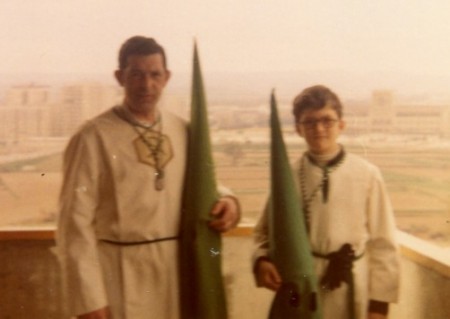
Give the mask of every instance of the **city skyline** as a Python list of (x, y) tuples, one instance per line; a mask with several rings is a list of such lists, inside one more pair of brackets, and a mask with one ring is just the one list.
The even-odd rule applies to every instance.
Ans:
[[(426, 76), (420, 75), (414, 76), (410, 74), (362, 73), (352, 73), (336, 70), (323, 71), (250, 72), (246, 73), (230, 72), (205, 72), (205, 86), (208, 97), (212, 100), (218, 100), (232, 96), (236, 99), (245, 99), (249, 98), (265, 100), (272, 89), (276, 89), (279, 98), (291, 101), (298, 92), (309, 85), (322, 84), (329, 86), (344, 100), (364, 100), (369, 99), (372, 91), (379, 90), (392, 90), (398, 99), (410, 102), (419, 102), (429, 101), (435, 103), (450, 103), (450, 86), (446, 85), (448, 79), (450, 84), (450, 76)], [(7, 89), (16, 86), (38, 85), (54, 88), (85, 83), (94, 83), (119, 87), (111, 72), (107, 74), (96, 73), (82, 74), (32, 74), (28, 75), (18, 74), (9, 74), (0, 79), (0, 103)], [(173, 72), (167, 87), (167, 93), (187, 96), (190, 94), (191, 76), (190, 72)], [(403, 79), (409, 79), (410, 83), (405, 83)], [(441, 85), (434, 85), (437, 81)], [(378, 78), (385, 79), (380, 82)]]
[[(124, 92), (119, 87), (93, 82), (78, 82), (80, 83), (63, 85), (59, 88), (34, 84), (13, 86), (6, 89), (5, 97), (0, 103), (0, 116), (4, 121), (0, 128), (0, 145), (9, 146), (22, 144), (32, 138), (53, 138), (70, 136), (81, 124), (122, 101)], [(435, 136), (446, 140), (450, 138), (450, 102), (436, 104), (429, 100), (415, 100), (411, 102), (398, 101), (393, 90), (375, 90), (364, 100), (342, 101), (344, 105), (344, 118), (349, 124), (345, 133), (351, 136), (374, 134), (383, 134), (392, 135), (405, 134), (409, 136)], [(209, 118), (212, 126), (217, 129), (239, 129), (268, 127), (268, 101), (257, 96), (246, 99), (233, 96), (227, 99), (216, 99), (209, 103)], [(188, 119), (189, 96), (169, 93), (164, 95), (158, 105)], [(286, 100), (279, 100), (281, 122), (291, 127), (292, 123), (291, 102)]]

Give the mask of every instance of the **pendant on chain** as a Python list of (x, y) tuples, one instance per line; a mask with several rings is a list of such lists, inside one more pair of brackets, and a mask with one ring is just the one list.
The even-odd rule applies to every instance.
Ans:
[(163, 169), (168, 162), (173, 158), (173, 152), (171, 142), (168, 136), (157, 132), (148, 130), (142, 133), (138, 131), (139, 137), (134, 140), (134, 144), (139, 161), (155, 168), (155, 176), (154, 185), (156, 190), (159, 191), (163, 190), (165, 185), (164, 180), (164, 171)]
[(164, 171), (159, 169), (157, 169), (155, 173), (155, 189), (159, 191), (163, 190), (164, 188)]

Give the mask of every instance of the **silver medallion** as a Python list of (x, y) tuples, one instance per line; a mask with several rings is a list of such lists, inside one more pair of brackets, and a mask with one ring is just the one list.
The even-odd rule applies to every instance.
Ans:
[(155, 173), (155, 188), (158, 192), (159, 191), (163, 190), (164, 186), (164, 171), (161, 170), (157, 170)]

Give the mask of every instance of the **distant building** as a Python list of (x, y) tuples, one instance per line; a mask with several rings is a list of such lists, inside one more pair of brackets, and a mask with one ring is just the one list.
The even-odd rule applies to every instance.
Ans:
[(373, 132), (391, 133), (395, 131), (395, 112), (393, 92), (388, 90), (377, 90), (372, 93), (372, 99), (371, 104), (369, 110), (370, 121), (369, 122), (369, 126)]
[(346, 133), (350, 135), (355, 135), (367, 133), (402, 134), (425, 135), (433, 135), (443, 137), (450, 137), (450, 104), (444, 105), (420, 104), (399, 104), (395, 102), (393, 91), (383, 90), (385, 91), (373, 91), (371, 103), (359, 103), (346, 106), (345, 118), (348, 123)]
[[(389, 90), (378, 90), (373, 92), (371, 99), (367, 101), (344, 101), (344, 118), (347, 124), (345, 134), (354, 136), (368, 134), (381, 134), (428, 135), (450, 138), (450, 103), (438, 105), (431, 104), (401, 104), (397, 103), (393, 92)], [(269, 105), (254, 104), (242, 105), (237, 104), (219, 105), (213, 105), (210, 109), (211, 123), (215, 129), (239, 129), (255, 127), (267, 127), (269, 123)], [(280, 120), (283, 124), (284, 129), (294, 129), (291, 107), (290, 103), (279, 103), (279, 110)]]
[(52, 109), (53, 135), (58, 136), (66, 136), (71, 135), (85, 121), (92, 118), (97, 115), (116, 104), (121, 102), (122, 98), (122, 90), (114, 86), (108, 86), (98, 83), (82, 83), (65, 86), (61, 89), (58, 104)]
[(37, 136), (51, 136), (50, 126), (51, 122), (50, 115), (50, 87), (31, 84), (27, 85), (15, 86), (8, 89), (5, 96), (4, 105), (0, 107), (0, 117), (2, 120), (2, 124), (0, 127), (0, 140), (3, 143), (17, 143), (26, 138)]
[(99, 83), (83, 83), (63, 87), (56, 95), (56, 101), (52, 101), (51, 97), (52, 89), (47, 86), (35, 85), (35, 84), (15, 86), (8, 88), (5, 95), (4, 104), (0, 106), (0, 115), (2, 122), (0, 129), (0, 144), (16, 144), (32, 137), (44, 138), (49, 137), (62, 137), (71, 135), (82, 123), (118, 103), (122, 100), (122, 91), (119, 87), (106, 86)]
[(395, 117), (395, 132), (405, 134), (415, 134), (428, 135), (433, 134), (444, 136), (445, 134), (444, 128), (445, 124), (445, 119), (444, 115), (446, 108), (445, 106), (421, 105), (400, 105), (396, 107)]

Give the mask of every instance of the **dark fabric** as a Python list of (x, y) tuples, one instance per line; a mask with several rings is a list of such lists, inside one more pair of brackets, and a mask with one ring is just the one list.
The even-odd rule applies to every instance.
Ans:
[[(330, 171), (334, 169), (340, 164), (341, 164), (345, 157), (345, 151), (343, 147), (342, 147), (339, 153), (332, 159), (326, 163), (325, 167), (322, 167), (323, 172), (322, 187), (322, 191), (323, 201), (324, 203), (328, 202), (329, 186), (329, 175)], [(320, 167), (316, 161), (313, 156), (312, 156), (308, 153), (306, 153), (309, 160), (315, 165)]]
[(355, 294), (354, 289), (354, 282), (352, 270), (354, 261), (362, 257), (363, 254), (356, 256), (354, 251), (350, 244), (346, 243), (337, 251), (326, 255), (313, 252), (314, 257), (324, 258), (329, 260), (329, 264), (320, 282), (322, 289), (334, 290), (339, 287), (343, 282), (349, 285), (347, 306), (350, 312), (350, 319), (355, 319), (356, 317), (354, 303)]
[(389, 310), (389, 303), (381, 301), (374, 300), (370, 300), (369, 303), (369, 312), (382, 314), (383, 315), (387, 315)]
[(352, 274), (353, 262), (355, 258), (355, 254), (353, 248), (348, 244), (344, 244), (339, 250), (328, 255), (329, 263), (325, 273), (320, 282), (321, 286), (326, 289), (333, 290), (339, 287), (343, 281), (349, 285), (352, 279)]

